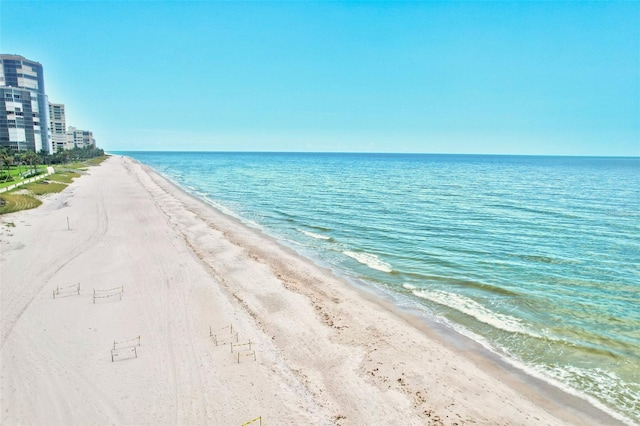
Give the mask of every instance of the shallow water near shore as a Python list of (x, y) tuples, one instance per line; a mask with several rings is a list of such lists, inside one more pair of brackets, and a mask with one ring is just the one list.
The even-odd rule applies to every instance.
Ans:
[(640, 158), (597, 158), (374, 154), (203, 153), (121, 152), (148, 165), (193, 194), (269, 234), (347, 276), (393, 296), (400, 304), (407, 304), (477, 340), (531, 372), (563, 384), (633, 422), (640, 422), (640, 219)]

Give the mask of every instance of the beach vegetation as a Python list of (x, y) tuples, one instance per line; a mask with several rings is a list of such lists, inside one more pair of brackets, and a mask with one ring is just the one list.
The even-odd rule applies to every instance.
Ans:
[[(16, 190), (0, 194), (0, 215), (4, 214), (37, 207), (43, 202), (37, 196), (60, 192), (66, 188), (69, 184), (46, 180), (42, 181), (26, 184), (20, 187)], [(57, 178), (72, 180), (71, 173), (60, 174)], [(57, 174), (53, 174), (52, 177), (56, 177)]]
[(102, 155), (97, 157), (91, 158), (84, 162), (92, 166), (96, 166), (99, 165), (109, 157), (109, 155)]
[[(79, 148), (77, 147), (72, 149), (59, 151), (53, 154), (41, 153), (42, 162), (50, 165), (63, 164), (67, 165), (76, 163), (81, 164), (84, 162), (105, 156), (104, 150), (99, 148), (91, 147), (87, 147)], [(83, 167), (88, 166), (85, 163)]]
[(27, 184), (22, 186), (21, 189), (29, 191), (37, 196), (53, 193), (58, 193), (65, 189), (68, 185), (64, 183), (59, 182), (55, 182), (47, 180), (43, 180), (41, 181)]
[(12, 166), (8, 171), (4, 170), (0, 175), (0, 188), (1, 188), (13, 185), (21, 181), (38, 175), (46, 172), (46, 166), (39, 166), (35, 172), (33, 170), (27, 171), (21, 170), (20, 166)]
[(74, 163), (70, 163), (64, 164), (60, 166), (55, 166), (56, 170), (73, 170), (84, 171), (88, 169), (88, 165), (84, 162), (72, 162)]
[(39, 206), (42, 202), (42, 201), (32, 196), (26, 194), (4, 193), (0, 195), (0, 215), (23, 210), (31, 209)]
[(12, 184), (21, 180), (35, 176), (46, 171), (46, 166), (37, 165), (39, 157), (33, 151), (26, 152), (14, 153), (5, 147), (0, 148), (0, 188), (12, 185)]
[(48, 179), (52, 181), (68, 184), (72, 183), (74, 179), (81, 176), (80, 174), (69, 170), (61, 170), (49, 176)]
[[(5, 148), (0, 148), (0, 188), (16, 185), (20, 185), (0, 195), (0, 215), (12, 212), (34, 208), (43, 202), (36, 197), (48, 194), (60, 192), (66, 188), (76, 178), (81, 176), (81, 172), (92, 166), (97, 166), (108, 157), (102, 149), (90, 147), (60, 151), (54, 154), (48, 154), (42, 151), (37, 154), (32, 151), (14, 153)], [(55, 172), (46, 179), (31, 183), (23, 184), (26, 179), (45, 173), (47, 166), (43, 164), (54, 165)]]

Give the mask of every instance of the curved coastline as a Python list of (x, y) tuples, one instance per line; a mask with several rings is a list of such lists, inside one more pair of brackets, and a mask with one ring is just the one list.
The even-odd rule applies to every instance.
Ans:
[(477, 365), (524, 396), (559, 418), (572, 423), (589, 424), (627, 424), (634, 425), (633, 421), (607, 407), (598, 401), (539, 372), (533, 371), (523, 364), (493, 350), (489, 344), (481, 339), (429, 315), (411, 303), (400, 306), (393, 299), (398, 295), (391, 295), (380, 288), (373, 287), (368, 283), (362, 283), (319, 259), (301, 252), (296, 247), (269, 234), (254, 224), (245, 221), (233, 212), (224, 210), (212, 200), (204, 199), (198, 194), (183, 187), (171, 177), (136, 159), (131, 158), (132, 161), (140, 164), (150, 173), (158, 175), (176, 188), (220, 213), (231, 218), (239, 225), (247, 227), (259, 235), (259, 238), (267, 238), (288, 249), (294, 254), (331, 273), (358, 291), (360, 296), (384, 308), (441, 345), (458, 352), (469, 358)]
[[(408, 310), (318, 264), (256, 228), (247, 225), (188, 192), (142, 163), (125, 156), (113, 156), (62, 193), (49, 197), (39, 209), (11, 214), (16, 227), (0, 234), (2, 267), (1, 416), (2, 424), (241, 424), (259, 415), (270, 424), (529, 424), (616, 424), (620, 421), (585, 402), (509, 366), (481, 345), (436, 322)], [(215, 346), (211, 331), (230, 324), (255, 345), (256, 361), (238, 362), (229, 354), (229, 346)], [(116, 363), (107, 356), (113, 341), (141, 334), (143, 340), (135, 358)], [(127, 287), (119, 301), (92, 304), (90, 288), (109, 289), (116, 283)], [(57, 287), (80, 281), (83, 291), (52, 300)], [(25, 259), (38, 259), (25, 270)]]

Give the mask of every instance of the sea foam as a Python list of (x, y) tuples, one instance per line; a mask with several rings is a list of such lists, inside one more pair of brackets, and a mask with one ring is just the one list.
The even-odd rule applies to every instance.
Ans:
[(389, 273), (393, 271), (391, 265), (381, 260), (375, 255), (367, 253), (358, 253), (350, 251), (344, 251), (343, 253), (348, 256), (354, 259), (360, 263), (365, 265), (371, 268), (379, 271)]
[(414, 295), (421, 298), (426, 299), (444, 306), (454, 309), (472, 317), (484, 323), (505, 331), (529, 335), (535, 337), (541, 337), (526, 328), (519, 319), (511, 316), (491, 311), (477, 302), (467, 297), (452, 293), (437, 290), (427, 291), (420, 290), (418, 291), (412, 291)]
[(300, 229), (296, 229), (303, 234), (308, 236), (312, 238), (323, 240), (329, 240), (332, 238), (327, 236), (317, 234), (307, 231)]

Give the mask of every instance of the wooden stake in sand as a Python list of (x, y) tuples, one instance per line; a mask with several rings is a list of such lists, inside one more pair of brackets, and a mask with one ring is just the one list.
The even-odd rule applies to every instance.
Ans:
[(73, 292), (77, 292), (78, 296), (80, 293), (80, 283), (76, 284), (78, 285), (73, 285), (62, 287), (57, 286), (53, 291), (53, 298), (55, 299), (57, 295), (59, 295), (63, 292), (69, 292), (69, 291)]
[(236, 348), (240, 346), (248, 346), (248, 348), (249, 352), (251, 350), (251, 346), (252, 344), (250, 340), (246, 343), (233, 343), (232, 341), (230, 345), (231, 353), (234, 353), (234, 347)]
[(117, 357), (121, 357), (124, 355), (129, 354), (133, 354), (133, 357), (137, 358), (137, 350), (136, 346), (133, 346), (124, 348), (116, 349), (111, 349), (111, 361), (113, 362), (115, 361)]
[(260, 416), (245, 423), (240, 426), (245, 426), (255, 422), (258, 421), (260, 426), (262, 425), (261, 418), (261, 416)]
[(107, 298), (118, 296), (121, 301), (123, 292), (124, 294), (124, 289), (123, 284), (122, 286), (108, 289), (93, 289), (93, 303), (96, 304), (96, 299)]
[(256, 361), (255, 349), (254, 351), (246, 352), (237, 352), (237, 362), (239, 365), (240, 361), (240, 357), (253, 356), (254, 361)]

